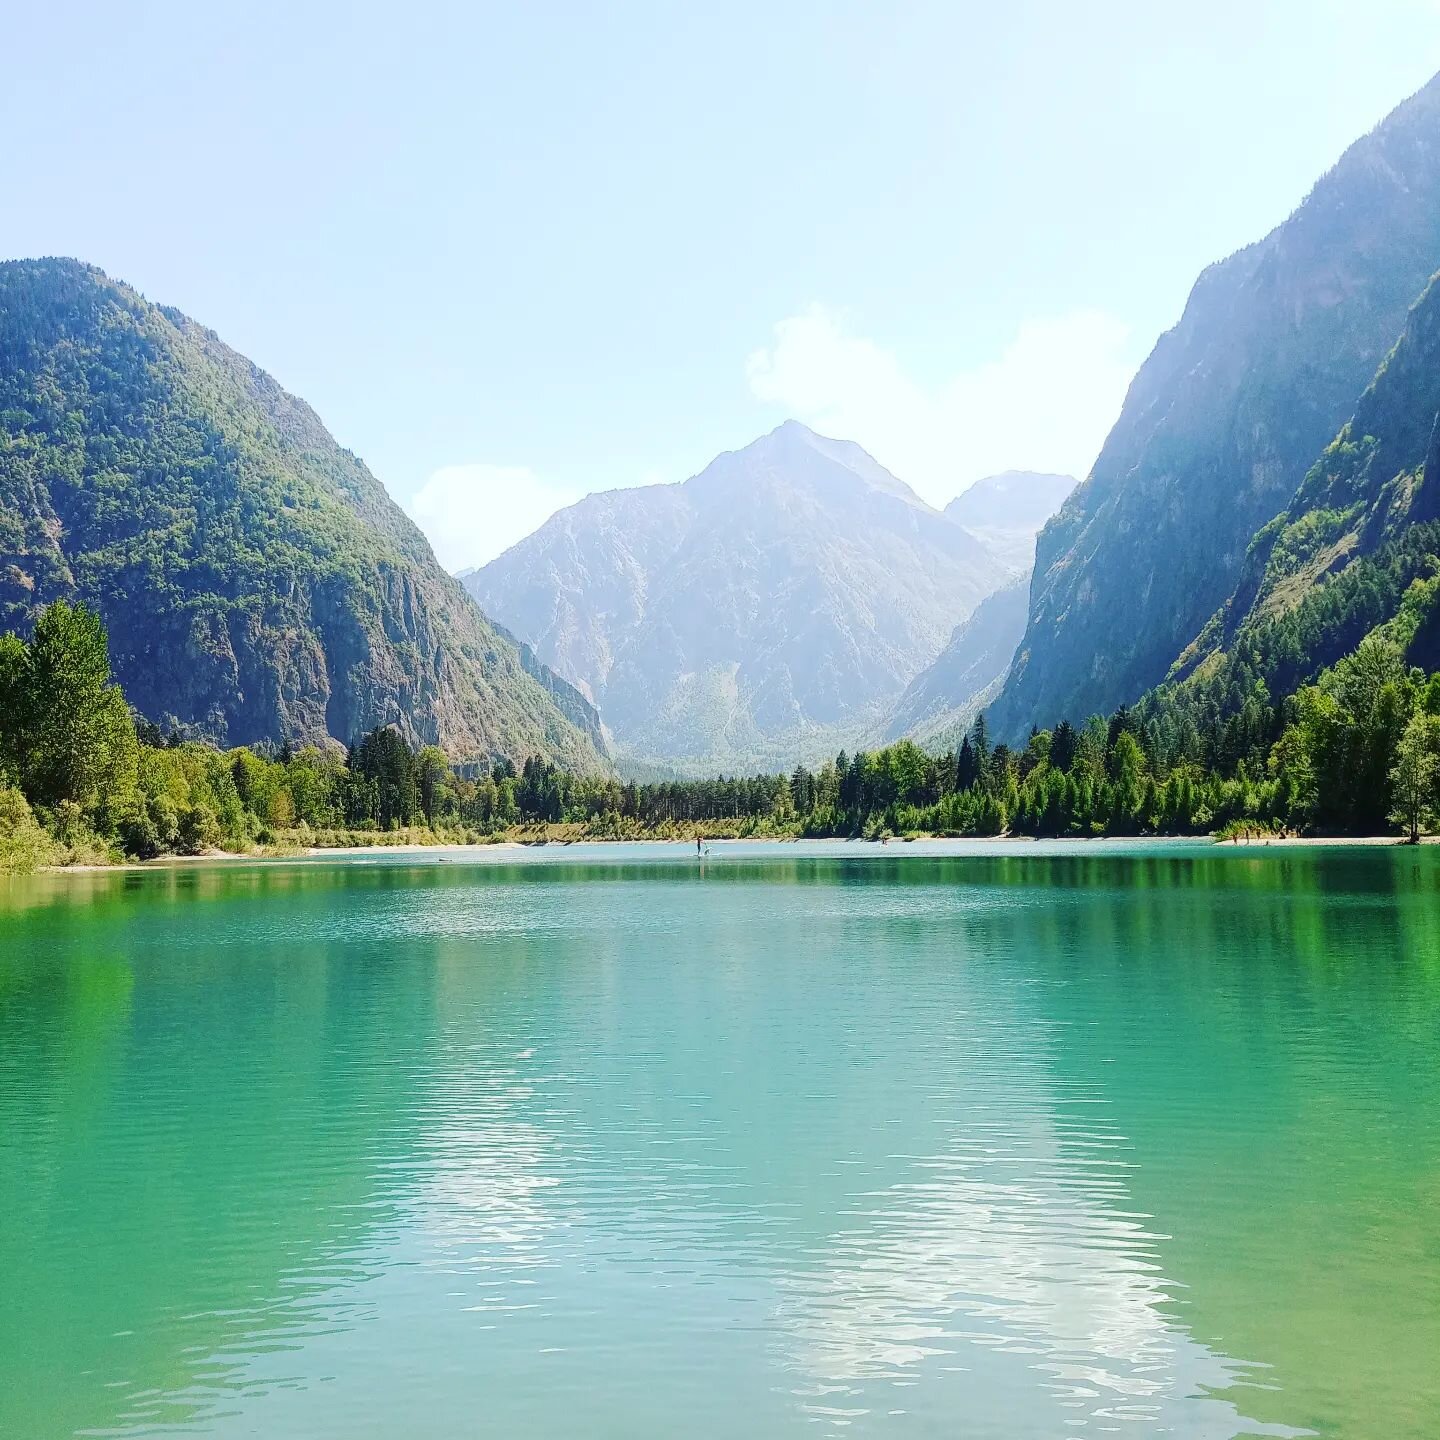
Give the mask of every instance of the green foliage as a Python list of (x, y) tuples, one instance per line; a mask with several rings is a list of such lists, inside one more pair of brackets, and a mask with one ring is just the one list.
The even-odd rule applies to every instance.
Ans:
[[(520, 651), (437, 565), (424, 538), (359, 459), (336, 444), (311, 410), (202, 327), (71, 260), (0, 262), (0, 630), (26, 634), (51, 600), (81, 600), (107, 620), (116, 671), (137, 710), (169, 726), (222, 741), (343, 741), (391, 717), (414, 739), (440, 739), (465, 756), (536, 750), (580, 768), (597, 766), (598, 722), (579, 695)], [(89, 781), (67, 773), (63, 754), (35, 758), (53, 770), (45, 784), (57, 795)]]
[(56, 846), (36, 820), (24, 795), (16, 787), (0, 786), (0, 872), (23, 872), (33, 870), (54, 860)]
[(1422, 827), (1434, 823), (1437, 794), (1437, 776), (1440, 772), (1440, 718), (1418, 709), (1411, 717), (1396, 748), (1394, 765), (1389, 775), (1394, 802), (1391, 820), (1405, 829), (1411, 842), (1418, 841)]
[(351, 781), (347, 814), (352, 823), (373, 818), (384, 830), (415, 824), (421, 814), (421, 790), (416, 757), (401, 736), (393, 730), (379, 726), (350, 749), (348, 768)]
[(1235, 715), (1204, 727), (1159, 702), (1033, 733), (1022, 752), (992, 741), (982, 714), (954, 750), (932, 755), (909, 741), (778, 774), (634, 783), (562, 769), (541, 756), (456, 766), (434, 745), (416, 749), (393, 727), (373, 727), (347, 749), (231, 749), (147, 730), (142, 744), (108, 674), (104, 631), (92, 615), (60, 603), (41, 616), (33, 641), (0, 645), (1, 751), (18, 770), (22, 788), (0, 788), (0, 863), (12, 866), (108, 859), (113, 849), (135, 858), (319, 844), (377, 844), (501, 835), (694, 838), (699, 835), (1068, 836), (1220, 833), (1234, 837), (1313, 827), (1372, 833), (1391, 820), (1415, 836), (1434, 819), (1440, 758), (1440, 678), (1406, 667), (1395, 641), (1379, 631), (1278, 708), (1259, 685)]
[(0, 685), (5, 695), (3, 753), (9, 758), (26, 792), (38, 803), (49, 807), (67, 801), (93, 809), (103, 795), (108, 801), (133, 790), (137, 752), (135, 728), (118, 686), (112, 685), (105, 630), (97, 614), (84, 605), (73, 607), (62, 600), (40, 612), (29, 646), (18, 647), (11, 636), (0, 659)]

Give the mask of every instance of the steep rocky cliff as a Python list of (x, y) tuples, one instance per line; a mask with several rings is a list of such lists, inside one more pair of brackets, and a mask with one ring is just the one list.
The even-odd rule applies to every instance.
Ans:
[(1207, 270), (1196, 283), (1178, 326), (1161, 338), (1137, 377), (1091, 475), (1040, 535), (1026, 636), (992, 718), (999, 734), (1019, 739), (1032, 724), (1111, 710), (1164, 678), (1172, 662), (1239, 582), (1251, 537), (1288, 503), (1313, 460), (1348, 417), (1357, 396), (1401, 331), (1408, 307), (1440, 264), (1440, 83), (1439, 76), (1347, 152), (1289, 219), (1264, 239)]

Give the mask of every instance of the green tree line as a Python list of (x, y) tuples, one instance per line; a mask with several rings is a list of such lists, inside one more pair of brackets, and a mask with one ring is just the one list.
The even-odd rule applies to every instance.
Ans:
[(31, 639), (0, 635), (0, 863), (13, 866), (404, 837), (475, 840), (554, 827), (597, 838), (707, 834), (1032, 836), (1183, 835), (1245, 829), (1368, 834), (1394, 829), (1413, 839), (1434, 823), (1440, 804), (1440, 678), (1403, 665), (1400, 643), (1374, 633), (1312, 685), (1273, 703), (1261, 681), (1229, 715), (1164, 695), (1104, 717), (1032, 732), (1022, 749), (992, 742), (982, 714), (956, 747), (936, 755), (906, 741), (778, 774), (642, 783), (573, 774), (537, 757), (457, 766), (436, 746), (412, 747), (396, 729), (379, 728), (343, 746), (221, 750), (204, 741), (164, 735), (132, 713), (111, 677), (104, 626), (92, 610), (58, 601), (40, 612)]

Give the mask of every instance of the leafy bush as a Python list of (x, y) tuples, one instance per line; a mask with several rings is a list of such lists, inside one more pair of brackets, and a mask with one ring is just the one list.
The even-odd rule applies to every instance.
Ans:
[(49, 836), (35, 818), (30, 806), (22, 793), (13, 787), (0, 787), (0, 871), (27, 872), (52, 862), (56, 855), (56, 847)]

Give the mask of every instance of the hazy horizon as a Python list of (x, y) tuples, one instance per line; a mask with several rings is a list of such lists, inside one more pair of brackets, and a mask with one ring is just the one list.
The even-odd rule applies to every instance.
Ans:
[[(693, 474), (666, 479), (655, 478), (638, 481), (631, 484), (619, 484), (598, 488), (559, 502), (535, 524), (496, 554), (478, 562), (464, 562), (451, 568), (451, 573), (462, 575), (480, 569), (532, 535), (548, 521), (563, 511), (570, 509), (595, 496), (668, 485), (679, 485), (696, 478), (709, 468), (709, 464), (727, 454), (745, 450), (765, 439), (788, 424), (798, 424), (827, 440), (846, 441), (850, 438), (842, 435), (826, 435), (790, 416), (762, 435), (758, 435), (745, 444), (733, 447), (732, 451), (723, 451)], [(1080, 477), (1051, 472), (1032, 471), (1012, 467), (986, 475), (978, 475), (948, 500), (937, 503), (917, 493), (918, 498), (937, 512), (941, 512), (960, 495), (987, 481), (1013, 476), (1029, 476), (1066, 479), (1078, 482)], [(905, 477), (891, 473), (894, 478), (907, 485)], [(431, 522), (438, 526), (442, 521), (438, 516)]]

